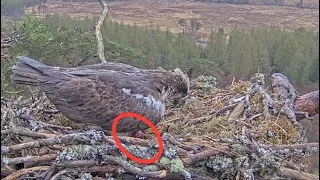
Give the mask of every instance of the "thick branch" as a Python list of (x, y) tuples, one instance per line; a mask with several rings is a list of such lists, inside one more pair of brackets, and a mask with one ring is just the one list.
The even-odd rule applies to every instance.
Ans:
[(319, 176), (312, 174), (299, 171), (283, 167), (281, 167), (280, 170), (283, 175), (287, 177), (294, 178), (292, 179), (314, 180), (319, 179)]
[(102, 25), (108, 14), (109, 10), (108, 6), (107, 5), (104, 1), (105, 0), (98, 0), (103, 8), (103, 12), (101, 16), (100, 17), (95, 29), (96, 33), (97, 43), (98, 47), (98, 51), (97, 52), (101, 61), (101, 62), (105, 63), (106, 61), (106, 59), (104, 53), (104, 49), (103, 38), (100, 30)]
[[(110, 162), (118, 164), (120, 166), (125, 170), (129, 172), (140, 176), (149, 177), (157, 177), (162, 178), (166, 176), (166, 170), (155, 171), (153, 172), (144, 170), (134, 166), (131, 164), (119, 158), (108, 155), (106, 155), (102, 157), (102, 158), (105, 163)], [(94, 160), (79, 160), (77, 161), (69, 161), (61, 163), (56, 163), (54, 164), (58, 167), (62, 167), (71, 168), (73, 167), (78, 168), (86, 166), (92, 166), (96, 164), (98, 164), (100, 163)]]
[(297, 112), (304, 112), (308, 113), (309, 116), (312, 116), (319, 113), (319, 90), (317, 91), (311, 92), (301, 96), (296, 99), (294, 105), (294, 110)]
[(51, 167), (49, 166), (40, 166), (38, 167), (34, 167), (23, 169), (21, 169), (4, 178), (3, 180), (15, 180), (23, 176), (24, 175), (34, 172), (39, 171), (45, 171), (49, 169)]
[[(227, 146), (222, 146), (224, 147), (214, 148), (209, 150), (203, 151), (199, 153), (192, 155), (181, 160), (183, 161), (185, 165), (191, 165), (197, 162), (201, 161), (210, 157), (211, 156), (217, 155), (223, 153), (227, 154), (230, 153), (231, 149)], [(319, 148), (319, 143), (304, 143), (306, 144), (302, 144), (284, 145), (267, 145), (261, 146), (261, 148), (266, 149), (278, 150), (283, 149), (290, 149), (288, 150), (297, 149), (315, 148)], [(248, 148), (244, 148), (247, 152), (251, 152), (252, 150)]]
[(53, 160), (59, 155), (56, 154), (46, 154), (48, 155), (38, 156), (31, 156), (21, 157), (11, 158), (3, 159), (4, 162), (1, 163), (11, 164), (15, 164), (31, 162), (43, 162)]

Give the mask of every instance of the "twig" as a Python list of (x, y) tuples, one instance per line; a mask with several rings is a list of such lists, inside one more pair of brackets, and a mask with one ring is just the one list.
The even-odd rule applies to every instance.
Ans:
[(33, 132), (25, 129), (19, 128), (17, 129), (12, 129), (6, 130), (2, 130), (1, 134), (14, 134), (22, 136), (34, 137), (39, 138), (49, 138), (57, 136), (56, 134), (41, 133), (37, 132)]
[[(151, 147), (152, 146), (152, 142), (151, 141), (138, 138), (131, 137), (125, 136), (118, 136), (118, 138), (122, 141), (123, 141), (133, 144), (138, 145)], [(112, 136), (106, 136), (106, 138), (114, 139), (113, 138)]]
[(45, 171), (51, 167), (49, 166), (40, 166), (38, 167), (34, 167), (21, 169), (4, 178), (3, 180), (15, 180), (23, 176), (24, 175), (35, 172), (36, 171)]
[[(33, 130), (35, 130), (39, 129), (41, 127), (48, 127), (62, 129), (69, 130), (73, 129), (71, 127), (67, 127), (56, 125), (49, 124), (44, 122), (38, 121), (37, 121), (32, 117), (30, 115), (24, 114), (20, 114), (19, 117), (20, 118), (27, 122), (32, 126)], [(38, 125), (36, 124), (40, 124), (40, 127)]]
[(107, 5), (104, 1), (105, 0), (98, 0), (103, 8), (103, 10), (102, 14), (99, 19), (95, 29), (96, 31), (96, 35), (98, 48), (98, 52), (97, 52), (102, 63), (103, 61), (103, 63), (107, 62), (104, 53), (104, 49), (103, 38), (100, 30), (102, 25), (108, 14), (109, 10), (108, 6)]
[(215, 115), (219, 115), (225, 112), (226, 111), (227, 111), (238, 105), (238, 103), (236, 103), (223, 107), (215, 113)]
[(103, 132), (97, 131), (98, 132), (93, 132), (79, 133), (63, 135), (59, 135), (55, 137), (44, 139), (42, 139), (35, 141), (23, 143), (10, 146), (1, 146), (1, 154), (8, 154), (6, 153), (17, 151), (28, 148), (32, 148), (44, 146), (50, 146), (58, 144), (80, 144), (78, 143), (87, 144), (91, 144), (93, 140), (93, 142), (105, 141), (104, 137)]
[(8, 118), (7, 117), (9, 114), (9, 108), (4, 107), (3, 109), (3, 113), (2, 111), (2, 107), (1, 110), (1, 129), (7, 122)]
[(253, 127), (252, 125), (240, 120), (235, 119), (231, 119), (232, 122), (234, 122), (242, 124), (250, 128), (254, 128)]
[(201, 147), (194, 147), (185, 145), (178, 141), (171, 135), (167, 133), (164, 133), (164, 135), (162, 137), (163, 140), (167, 140), (168, 141), (172, 144), (181, 148), (188, 151), (199, 152), (200, 148)]
[[(97, 162), (88, 160), (86, 161), (81, 160), (79, 161), (75, 161), (69, 164), (69, 163), (64, 165), (63, 167), (67, 168), (65, 169), (60, 171), (56, 174), (51, 177), (51, 175), (47, 176), (46, 180), (47, 178), (48, 180), (50, 176), (51, 178), (49, 179), (54, 180), (58, 178), (69, 171), (82, 172), (97, 172), (112, 173), (118, 170), (119, 167), (114, 165), (106, 164), (108, 165), (103, 165), (99, 166), (94, 164)], [(67, 165), (72, 165), (72, 167), (70, 166)], [(59, 165), (61, 165), (60, 163)]]
[(64, 170), (60, 171), (51, 178), (50, 180), (56, 180), (57, 179), (62, 175), (68, 172), (66, 171), (68, 170)]
[[(195, 154), (181, 160), (187, 165), (190, 165), (202, 160), (207, 159), (208, 157), (216, 155), (222, 153), (229, 153), (231, 149), (229, 147), (225, 146), (214, 149), (212, 149)], [(303, 144), (285, 145), (269, 145), (261, 146), (261, 148), (266, 149), (280, 150), (285, 149), (290, 149), (288, 150), (297, 149), (301, 149), (314, 148), (318, 147), (319, 149), (319, 143), (307, 143)], [(245, 151), (250, 152), (252, 152), (252, 150), (248, 148), (245, 148)], [(247, 145), (252, 145), (250, 144), (249, 144)]]
[(256, 114), (249, 118), (249, 122), (250, 122), (254, 119), (259, 117), (263, 115), (263, 113), (258, 113), (260, 114)]
[(222, 153), (228, 153), (229, 150), (230, 152), (230, 148), (225, 146), (226, 147), (224, 147), (217, 149), (218, 148), (212, 149), (195, 154), (181, 160), (183, 161), (185, 165), (191, 165), (195, 163), (208, 158), (208, 157), (216, 155)]
[(73, 169), (74, 171), (81, 172), (109, 172), (107, 173), (115, 172), (118, 168), (118, 166), (112, 165), (106, 164), (108, 165), (104, 165), (98, 166), (97, 165), (88, 167), (78, 167)]
[(36, 156), (28, 156), (24, 157), (10, 158), (2, 158), (2, 163), (9, 165), (10, 164), (16, 164), (30, 162), (43, 162), (53, 160), (59, 155), (55, 154), (46, 154), (48, 155)]
[(30, 116), (31, 115), (24, 114), (20, 114), (19, 117), (21, 119), (28, 123), (32, 128), (33, 131), (35, 131), (39, 129), (40, 129), (40, 128), (35, 121), (37, 121)]
[(209, 121), (210, 120), (214, 117), (216, 116), (214, 115), (210, 115), (208, 116), (200, 117), (192, 119), (191, 119), (187, 121), (185, 126), (188, 126), (192, 124), (195, 124)]
[(293, 178), (293, 179), (310, 180), (318, 180), (319, 178), (319, 176), (312, 174), (308, 173), (295, 170), (283, 167), (280, 167), (280, 170), (283, 175), (287, 177)]
[[(1, 154), (6, 154), (10, 152), (18, 151), (23, 149), (32, 148), (36, 148), (44, 146), (50, 146), (58, 144), (80, 144), (78, 143), (87, 144), (91, 144), (91, 140), (96, 141), (107, 142), (113, 144), (115, 144), (112, 136), (105, 136), (104, 137), (103, 132), (99, 131), (88, 132), (84, 133), (78, 133), (62, 135), (49, 134), (45, 133), (28, 132), (24, 131), (20, 131), (14, 132), (15, 131), (12, 132), (33, 137), (41, 137), (39, 138), (47, 137), (46, 139), (42, 139), (34, 141), (22, 143), (10, 146), (1, 146)], [(151, 147), (152, 145), (151, 141), (137, 138), (122, 136), (117, 137), (122, 141), (128, 142), (134, 144)], [(6, 130), (5, 133), (10, 133), (10, 130)]]
[(262, 148), (267, 149), (274, 149), (278, 150), (289, 149), (301, 149), (310, 148), (314, 148), (318, 147), (319, 149), (319, 143), (306, 143), (302, 144), (298, 144), (282, 145), (267, 145), (261, 146)]
[(238, 119), (238, 117), (242, 114), (245, 109), (245, 102), (244, 100), (240, 102), (234, 109), (230, 114), (228, 118), (228, 121), (231, 121), (233, 119)]
[[(109, 163), (112, 162), (117, 164), (121, 166), (125, 170), (136, 175), (142, 176), (145, 177), (156, 177), (161, 178), (166, 176), (166, 170), (163, 170), (151, 172), (138, 168), (123, 160), (119, 158), (108, 155), (105, 155), (101, 157), (105, 163)], [(56, 166), (63, 167), (68, 167), (66, 168), (75, 167), (85, 167), (97, 164), (101, 163), (100, 162), (93, 160), (80, 160), (76, 161), (68, 161), (61, 163), (55, 163)]]
[(52, 110), (43, 110), (44, 113), (51, 114), (59, 113), (59, 110), (54, 110), (56, 109)]
[(57, 125), (49, 124), (44, 122), (38, 121), (38, 123), (43, 125), (43, 127), (48, 127), (60, 129), (68, 130), (72, 130), (72, 128), (70, 127), (66, 127)]
[(3, 167), (1, 167), (1, 175), (3, 176), (7, 176), (17, 171), (15, 170), (8, 165), (3, 165)]
[(23, 90), (11, 92), (12, 91), (7, 91), (4, 89), (2, 89), (0, 90), (8, 94), (17, 94), (23, 92)]

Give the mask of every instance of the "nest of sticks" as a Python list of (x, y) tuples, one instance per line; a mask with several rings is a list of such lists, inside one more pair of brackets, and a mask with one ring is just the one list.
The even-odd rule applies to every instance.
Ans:
[[(307, 118), (319, 112), (319, 90), (302, 96), (296, 96), (295, 92), (287, 82), (281, 82), (267, 89), (263, 74), (257, 73), (248, 81), (238, 81), (223, 89), (216, 88), (215, 78), (201, 76), (193, 81), (190, 95), (180, 101), (179, 107), (168, 107), (166, 117), (156, 126), (160, 133), (164, 144), (164, 151), (160, 159), (154, 163), (145, 165), (134, 162), (123, 154), (116, 145), (112, 136), (108, 136), (106, 132), (95, 130), (87, 125), (75, 123), (65, 118), (46, 98), (43, 94), (34, 92), (31, 99), (24, 99), (22, 96), (10, 99), (2, 97), (1, 102), (1, 178), (6, 180), (21, 179), (156, 179), (268, 179), (272, 178), (287, 179), (319, 179), (316, 175), (308, 173), (305, 166), (300, 162), (303, 158), (318, 154), (319, 143), (306, 143), (304, 137), (305, 131), (298, 121), (302, 118)], [(151, 158), (158, 153), (158, 145), (152, 130), (147, 130), (144, 138), (135, 138), (123, 135), (119, 137), (124, 147), (134, 156), (145, 159)]]

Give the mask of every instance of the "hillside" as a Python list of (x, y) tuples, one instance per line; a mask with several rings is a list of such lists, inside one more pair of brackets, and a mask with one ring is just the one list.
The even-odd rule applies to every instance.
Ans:
[[(211, 28), (215, 29), (222, 28), (228, 33), (235, 24), (239, 27), (249, 29), (257, 27), (268, 27), (272, 26), (292, 30), (302, 27), (315, 31), (319, 31), (319, 9), (304, 9), (292, 7), (276, 6), (245, 5), (223, 4), (196, 2), (171, 2), (167, 3), (162, 1), (158, 2), (154, 1), (132, 1), (128, 2), (117, 1), (108, 3), (111, 9), (110, 18), (117, 21), (122, 21), (126, 24), (149, 25), (155, 26), (159, 25), (162, 30), (168, 29), (172, 32), (181, 32), (182, 28), (178, 24), (179, 19), (184, 19), (189, 23), (190, 19), (195, 19), (199, 21), (201, 25), (198, 35), (202, 37), (207, 37)], [(93, 16), (98, 16), (102, 12), (102, 8), (98, 2), (94, 3), (74, 2), (65, 3), (61, 2), (54, 2), (45, 4), (40, 11), (40, 15), (43, 12), (51, 14), (57, 13), (80, 17)], [(29, 7), (26, 11), (30, 13), (32, 12), (39, 14), (37, 7)]]

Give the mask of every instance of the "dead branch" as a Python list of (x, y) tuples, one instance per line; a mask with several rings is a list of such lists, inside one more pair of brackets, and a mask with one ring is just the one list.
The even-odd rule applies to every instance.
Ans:
[(37, 132), (33, 132), (29, 130), (20, 128), (16, 128), (18, 129), (14, 129), (2, 130), (1, 134), (16, 134), (16, 135), (32, 137), (37, 138), (49, 138), (57, 136), (56, 134), (41, 133)]
[[(226, 154), (230, 154), (231, 149), (227, 146), (222, 147), (216, 148), (215, 148), (192, 155), (181, 160), (187, 165), (191, 165), (195, 163), (208, 158), (211, 156), (212, 156), (223, 153)], [(319, 143), (306, 143), (304, 144), (284, 145), (267, 145), (261, 146), (259, 147), (263, 149), (282, 150), (287, 149), (291, 150), (298, 149), (306, 149), (319, 148)], [(245, 148), (245, 149), (247, 152), (251, 152), (253, 151), (249, 148)], [(247, 144), (250, 145), (252, 144)]]
[[(134, 166), (127, 162), (119, 158), (108, 155), (104, 155), (101, 160), (105, 163), (111, 163), (109, 162), (115, 163), (119, 165), (125, 170), (129, 172), (140, 176), (147, 177), (157, 177), (161, 178), (166, 176), (166, 170), (163, 170), (151, 172), (144, 170)], [(55, 163), (56, 166), (69, 168), (70, 167), (82, 167), (89, 166), (97, 164), (100, 164), (100, 162), (93, 160), (78, 160), (76, 161), (68, 161), (61, 163)]]
[(267, 145), (261, 146), (261, 148), (268, 149), (280, 150), (289, 149), (300, 149), (315, 148), (319, 148), (319, 143), (305, 143), (303, 144), (299, 144), (283, 145)]
[(78, 167), (73, 169), (74, 171), (81, 172), (106, 172), (111, 173), (117, 171), (117, 170), (119, 167), (114, 165), (110, 165), (109, 164), (105, 165), (101, 165), (99, 166), (95, 165), (87, 167)]
[[(50, 124), (43, 122), (35, 120), (34, 118), (29, 115), (25, 114), (20, 114), (19, 117), (20, 118), (27, 122), (27, 123), (31, 125), (34, 130), (41, 128), (46, 128), (46, 127), (50, 128), (54, 128), (61, 129), (69, 130), (73, 129), (71, 127), (67, 127), (61, 126)], [(35, 104), (39, 101), (41, 100), (37, 100), (33, 105), (36, 106), (37, 105), (34, 105)]]
[(200, 123), (210, 121), (214, 116), (215, 115), (210, 115), (208, 116), (200, 117), (192, 119), (191, 119), (187, 121), (185, 126), (188, 126), (192, 124)]
[(233, 104), (226, 106), (222, 108), (215, 113), (217, 115), (219, 115), (229, 110), (230, 110), (238, 105), (238, 103), (233, 103)]
[[(137, 138), (125, 136), (118, 136), (118, 137), (120, 141), (129, 143), (138, 145), (150, 147), (152, 146), (152, 142), (151, 141)], [(106, 138), (114, 139), (113, 138), (112, 136), (106, 136)]]
[(8, 165), (11, 164), (15, 164), (31, 162), (44, 162), (48, 161), (53, 160), (59, 155), (55, 154), (46, 154), (48, 155), (36, 156), (29, 156), (13, 158), (4, 158), (2, 159), (2, 163), (4, 163)]
[(224, 153), (229, 154), (227, 153), (231, 150), (230, 149), (229, 147), (219, 147), (221, 148), (216, 148), (209, 150), (198, 153), (190, 156), (183, 159), (181, 160), (183, 161), (185, 165), (191, 165), (202, 160), (209, 158), (211, 156), (218, 155), (216, 154)]
[(53, 164), (57, 167), (74, 168), (79, 168), (92, 166), (100, 163), (98, 162), (93, 159), (88, 159), (90, 160), (81, 160), (67, 161), (60, 163), (55, 163)]
[(67, 170), (63, 170), (61, 171), (60, 171), (53, 176), (50, 180), (55, 180), (59, 179), (60, 176), (67, 173)]
[(49, 166), (40, 166), (38, 167), (34, 167), (22, 169), (19, 170), (4, 178), (2, 179), (5, 180), (15, 180), (23, 176), (24, 175), (38, 171), (45, 171), (49, 169), (51, 167)]
[(245, 109), (245, 101), (241, 101), (234, 109), (231, 113), (228, 118), (229, 121), (233, 119), (238, 119), (238, 117), (242, 114)]
[[(112, 139), (114, 138), (111, 136), (105, 136), (104, 137), (103, 132), (97, 131), (97, 132), (77, 133), (71, 134), (61, 135), (42, 133), (30, 132), (22, 130), (23, 131), (13, 130), (3, 130), (5, 131), (1, 134), (6, 134), (13, 133), (26, 136), (44, 138), (44, 137), (48, 139), (41, 139), (34, 141), (23, 143), (18, 144), (10, 146), (2, 146), (1, 149), (1, 154), (6, 154), (10, 152), (13, 152), (29, 148), (38, 148), (44, 146), (51, 146), (59, 144), (77, 144), (81, 143), (86, 144), (91, 143), (92, 138), (97, 138), (94, 140), (98, 141), (107, 142), (113, 144), (115, 144)], [(148, 140), (144, 140), (142, 139), (124, 136), (120, 136), (118, 137), (122, 142), (126, 142), (143, 146), (147, 146), (150, 147), (152, 146), (152, 142)], [(111, 140), (113, 141), (108, 141)]]
[[(297, 112), (305, 112), (309, 115), (307, 116), (312, 116), (316, 114), (319, 114), (319, 90), (317, 91), (311, 92), (301, 96), (296, 99), (294, 105), (294, 110)], [(306, 116), (302, 116), (303, 119)]]
[(102, 132), (88, 131), (90, 132), (83, 133), (79, 133), (63, 135), (60, 135), (53, 137), (45, 139), (42, 139), (35, 141), (23, 143), (10, 146), (1, 146), (1, 154), (6, 154), (10, 152), (13, 152), (28, 148), (38, 148), (44, 146), (50, 146), (58, 144), (90, 144), (93, 142), (91, 141), (100, 142), (98, 141), (104, 142), (104, 137), (103, 132)]
[(15, 170), (8, 165), (3, 165), (1, 168), (1, 175), (7, 176), (17, 171)]
[(101, 30), (101, 27), (108, 14), (109, 10), (108, 6), (107, 5), (104, 1), (105, 0), (98, 0), (103, 8), (103, 10), (102, 15), (101, 15), (95, 28), (97, 41), (98, 48), (98, 52), (97, 52), (102, 63), (103, 61), (103, 63), (107, 62), (104, 53), (104, 47), (102, 34), (100, 28)]
[(194, 147), (185, 145), (175, 139), (172, 135), (165, 133), (164, 134), (162, 137), (163, 140), (167, 140), (168, 141), (172, 144), (179, 147), (180, 148), (187, 151), (199, 152), (200, 148), (201, 147)]
[(292, 179), (308, 180), (318, 180), (319, 178), (319, 176), (312, 174), (308, 173), (295, 170), (283, 167), (281, 167), (280, 170), (282, 174), (283, 175), (287, 177), (294, 178)]

